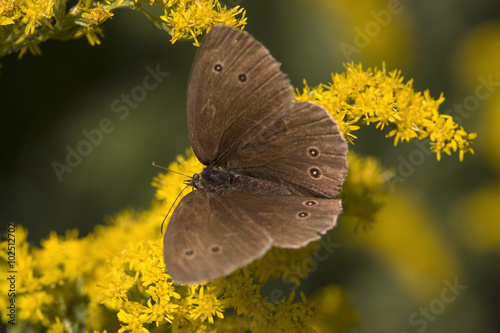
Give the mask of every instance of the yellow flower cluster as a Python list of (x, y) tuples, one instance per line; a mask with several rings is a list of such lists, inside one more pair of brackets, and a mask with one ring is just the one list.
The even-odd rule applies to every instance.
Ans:
[(54, 15), (53, 7), (56, 3), (52, 0), (29, 0), (25, 1), (2, 1), (0, 4), (0, 11), (1, 15), (0, 22), (1, 25), (9, 25), (14, 24), (19, 20), (23, 26), (23, 34), (28, 35), (33, 34), (35, 30), (38, 26), (45, 25), (52, 29), (53, 27), (51, 21)]
[[(314, 323), (320, 320), (320, 312), (332, 310), (327, 308), (319, 310), (315, 300), (307, 299), (302, 292), (299, 301), (295, 300), (294, 285), (278, 288), (279, 300), (271, 300), (261, 294), (261, 290), (267, 281), (255, 283), (254, 274), (262, 262), (258, 261), (224, 278), (219, 279), (206, 285), (197, 285), (190, 287), (175, 287), (164, 271), (161, 241), (156, 242), (139, 242), (137, 248), (126, 252), (113, 262), (112, 267), (116, 268), (108, 278), (109, 283), (104, 294), (108, 301), (113, 303), (115, 309), (119, 309), (118, 316), (122, 326), (119, 332), (134, 332), (145, 331), (163, 325), (171, 328), (173, 332), (182, 331), (188, 332), (201, 331), (220, 332), (253, 330), (251, 332), (277, 332), (276, 327), (283, 332), (309, 332)], [(350, 314), (347, 321), (339, 319), (339, 325), (344, 328), (354, 324), (355, 313), (348, 305), (343, 293), (336, 292), (335, 301), (338, 305), (338, 310)], [(297, 254), (303, 259), (313, 254), (309, 250), (303, 250), (302, 256), (297, 249), (291, 254), (276, 257), (272, 250), (262, 260), (278, 262), (282, 268)], [(230, 309), (234, 310), (227, 314), (223, 314)], [(320, 294), (318, 298), (326, 295)]]
[[(69, 40), (85, 36), (91, 45), (99, 45), (103, 36), (102, 25), (105, 21), (113, 17), (115, 9), (126, 8), (137, 11), (145, 15), (154, 26), (171, 34), (172, 44), (180, 39), (193, 41), (195, 45), (199, 45), (199, 37), (204, 35), (214, 26), (220, 24), (229, 25), (237, 27), (244, 27), (246, 23), (245, 13), (244, 9), (238, 6), (228, 9), (216, 0), (122, 0), (81, 1), (67, 10), (65, 0), (0, 0), (0, 41), (0, 57), (11, 53), (18, 52), (20, 57), (27, 51), (37, 55), (42, 54), (38, 44), (49, 39)], [(159, 6), (164, 12), (163, 17), (146, 8), (152, 5)]]
[[(48, 328), (50, 332), (67, 332), (75, 330), (133, 332), (149, 332), (158, 327), (176, 332), (229, 332), (250, 330), (254, 332), (314, 332), (341, 332), (355, 323), (357, 314), (349, 305), (343, 292), (337, 286), (330, 286), (310, 299), (296, 291), (300, 283), (318, 263), (314, 259), (320, 245), (316, 242), (302, 249), (272, 249), (264, 257), (224, 278), (206, 284), (189, 287), (175, 286), (164, 268), (162, 242), (159, 225), (168, 205), (154, 202), (150, 210), (142, 212), (128, 210), (109, 220), (107, 226), (101, 226), (85, 238), (78, 238), (77, 232), (72, 231), (61, 237), (53, 234), (37, 248), (28, 246), (26, 230), (17, 227), (18, 257), (17, 313), (19, 322), (28, 322), (32, 328)], [(169, 173), (159, 175), (155, 180), (157, 195), (162, 201), (175, 197), (179, 190), (181, 182)], [(168, 167), (186, 174), (199, 170), (200, 164), (190, 150), (186, 156)], [(332, 331), (324, 314), (336, 317), (336, 330)], [(268, 296), (261, 292), (270, 280), (275, 288)], [(4, 292), (0, 297), (0, 309), (5, 309), (9, 300)], [(2, 253), (2, 272), (6, 263), (6, 253)], [(6, 291), (7, 281), (2, 278), (0, 285)], [(6, 246), (2, 243), (0, 248), (3, 252)]]
[(92, 46), (101, 44), (100, 37), (104, 37), (101, 26), (99, 26), (114, 15), (109, 7), (104, 7), (101, 3), (97, 3), (97, 7), (91, 8), (81, 7), (80, 10), (82, 11), (81, 16), (83, 22), (80, 21), (79, 24), (83, 26), (75, 33), (75, 39), (85, 35), (90, 45)]
[(332, 83), (328, 85), (322, 84), (314, 88), (310, 88), (305, 81), (302, 93), (297, 90), (297, 99), (301, 101), (310, 101), (325, 107), (340, 125), (341, 130), (349, 142), (353, 143), (356, 136), (352, 134), (361, 127), (375, 123), (377, 128), (383, 129), (387, 126), (392, 128), (386, 137), (394, 137), (394, 145), (401, 141), (430, 138), (432, 150), (439, 161), (442, 153), (450, 154), (455, 151), (459, 152), (460, 162), (466, 152), (474, 153), (472, 146), (472, 140), (476, 137), (475, 133), (466, 133), (463, 127), (457, 125), (449, 115), (439, 114), (438, 110), (439, 106), (444, 100), (443, 96), (433, 100), (428, 91), (422, 93), (414, 91), (412, 80), (405, 83), (400, 71), (387, 72), (384, 65), (381, 70), (375, 69), (363, 70), (362, 64), (345, 64), (346, 72), (341, 74), (332, 74)]
[[(164, 15), (160, 18), (165, 21), (171, 29), (171, 44), (182, 38), (194, 40), (194, 45), (199, 46), (199, 41), (197, 37), (205, 34), (214, 26), (220, 24), (243, 28), (246, 24), (245, 10), (237, 6), (229, 10), (221, 6), (219, 2), (215, 0), (194, 1), (190, 0), (183, 0), (179, 1), (173, 0), (164, 0)], [(235, 17), (241, 15), (240, 20)]]
[[(60, 332), (83, 331), (87, 328), (99, 329), (119, 326), (115, 310), (101, 305), (105, 299), (102, 284), (114, 283), (121, 289), (127, 281), (107, 280), (110, 270), (114, 271), (115, 267), (108, 267), (112, 256), (145, 239), (153, 239), (158, 236), (157, 229), (152, 225), (148, 227), (146, 223), (138, 223), (138, 220), (153, 221), (148, 212), (140, 214), (132, 211), (126, 211), (109, 221), (109, 226), (100, 226), (91, 234), (84, 238), (78, 238), (78, 231), (68, 231), (64, 237), (51, 233), (48, 239), (41, 241), (41, 248), (29, 247), (26, 230), (19, 226), (15, 230), (16, 248), (16, 294), (14, 298), (16, 303), (16, 326), (21, 328), (23, 322), (29, 324), (35, 331), (43, 327), (48, 328), (50, 332)], [(1, 244), (0, 272), (6, 272), (7, 246), (5, 240)], [(0, 297), (2, 319), (5, 323), (7, 317), (4, 312), (10, 299), (3, 292)], [(8, 290), (7, 279), (1, 279), (0, 285), (4, 290)], [(157, 227), (157, 220), (153, 223)]]

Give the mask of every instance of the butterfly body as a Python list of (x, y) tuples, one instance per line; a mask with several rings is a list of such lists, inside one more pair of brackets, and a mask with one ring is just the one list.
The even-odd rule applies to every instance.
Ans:
[(225, 276), (260, 257), (273, 246), (285, 248), (299, 248), (318, 238), (336, 224), (336, 220), (341, 211), (341, 201), (334, 198), (339, 194), (347, 169), (347, 144), (332, 116), (322, 107), (312, 103), (295, 101), (287, 77), (279, 70), (279, 64), (265, 47), (248, 34), (227, 26), (215, 26), (204, 38), (193, 63), (187, 90), (187, 113), (189, 134), (194, 153), (206, 168), (187, 182), (195, 189), (182, 198), (170, 219), (164, 238), (164, 256), (167, 272), (176, 283), (187, 284), (201, 283)]
[(215, 167), (206, 167), (203, 171), (194, 175), (191, 180), (186, 183), (191, 186), (192, 186), (198, 190), (209, 192), (209, 193), (220, 194), (226, 191), (231, 191), (246, 192), (255, 194), (280, 195), (289, 195), (293, 193), (287, 185), (278, 181), (262, 179), (225, 170)]

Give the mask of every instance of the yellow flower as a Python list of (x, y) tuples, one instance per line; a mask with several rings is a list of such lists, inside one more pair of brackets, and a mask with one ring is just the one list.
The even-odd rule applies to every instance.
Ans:
[(54, 1), (50, 0), (25, 0), (18, 3), (20, 4), (19, 8), (23, 15), (21, 20), (25, 25), (24, 31), (25, 35), (29, 35), (34, 33), (37, 26), (45, 24), (50, 28), (54, 28), (53, 27), (50, 20), (52, 19), (53, 15), (53, 11)]
[(250, 315), (252, 313), (260, 312), (259, 306), (257, 306), (266, 300), (260, 295), (260, 284), (255, 284), (253, 278), (249, 272), (250, 268), (247, 267), (236, 271), (227, 277), (213, 281), (210, 285), (214, 288), (210, 290), (215, 294), (222, 295), (221, 300), (226, 308), (234, 308), (237, 315), (246, 316)]
[(104, 36), (102, 29), (100, 26), (102, 24), (107, 20), (113, 17), (113, 14), (108, 6), (104, 7), (101, 3), (97, 3), (97, 6), (89, 9), (82, 6), (78, 8), (82, 11), (81, 16), (84, 20), (84, 22), (79, 24), (83, 26), (75, 33), (75, 39), (85, 35), (90, 45), (92, 46), (101, 44), (100, 38), (103, 38)]
[(464, 129), (453, 122), (450, 116), (439, 114), (438, 110), (439, 106), (444, 100), (442, 95), (437, 99), (433, 99), (428, 91), (422, 93), (414, 91), (412, 81), (404, 82), (399, 71), (387, 72), (384, 64), (381, 70), (375, 69), (363, 70), (362, 64), (345, 64), (346, 72), (341, 74), (332, 74), (332, 83), (328, 85), (321, 84), (311, 90), (305, 81), (302, 92), (296, 91), (296, 98), (300, 101), (310, 101), (324, 106), (339, 124), (341, 131), (350, 143), (354, 143), (355, 136), (351, 132), (358, 130), (362, 125), (366, 126), (375, 123), (377, 128), (383, 129), (387, 126), (393, 128), (385, 137), (394, 137), (394, 146), (403, 141), (409, 142), (414, 139), (423, 139), (429, 137), (431, 141), (431, 150), (436, 154), (438, 161), (443, 152), (449, 155), (458, 150), (460, 162), (466, 152), (474, 153), (472, 146), (472, 140), (476, 137), (475, 133), (466, 133)]
[(111, 11), (109, 7), (104, 7), (100, 4), (102, 3), (97, 3), (97, 7), (90, 9), (84, 9), (85, 11), (86, 12), (82, 13), (82, 18), (84, 18), (89, 26), (94, 26), (99, 25), (103, 23), (108, 19), (113, 17), (114, 14)]
[(303, 278), (307, 277), (314, 265), (314, 261), (312, 259), (314, 251), (319, 248), (319, 244), (316, 242), (312, 242), (306, 246), (298, 249), (294, 249), (272, 248), (267, 255), (258, 260), (252, 265), (249, 268), (253, 269), (253, 273), (255, 277), (261, 284), (265, 284), (271, 279), (276, 279), (280, 278), (284, 281), (288, 281), (293, 284), (298, 286)]
[[(224, 318), (223, 312), (224, 310), (220, 301), (215, 294), (211, 293), (205, 293), (205, 290), (210, 287), (198, 286), (200, 287), (190, 287), (192, 295), (198, 295), (191, 298), (191, 304), (194, 305), (193, 309), (190, 314), (190, 317), (195, 320), (199, 319), (203, 320), (207, 319), (210, 324), (214, 323), (213, 317), (216, 316), (219, 318)], [(199, 288), (198, 292), (195, 290)]]
[[(375, 215), (382, 206), (385, 199), (384, 188), (385, 181), (382, 166), (378, 160), (372, 157), (363, 157), (351, 151), (348, 156), (348, 166), (349, 164), (348, 174), (344, 183), (341, 195), (344, 212), (344, 217), (351, 217), (355, 218), (357, 222), (357, 226), (367, 229), (376, 221)], [(358, 202), (363, 202), (362, 206)]]
[(4, 5), (3, 1), (0, 5), (0, 25), (8, 25), (13, 24), (15, 23), (14, 19), (15, 18), (11, 16), (11, 13), (14, 2), (6, 3)]
[(28, 294), (21, 294), (17, 299), (17, 304), (19, 308), (19, 319), (35, 324), (40, 323), (47, 326), (50, 322), (48, 317), (48, 313), (43, 310), (51, 306), (55, 301), (54, 297), (48, 293), (44, 291), (38, 291)]
[[(221, 24), (244, 28), (246, 24), (245, 10), (239, 6), (235, 6), (234, 8), (227, 10), (225, 6), (221, 6), (219, 2), (215, 0), (173, 0), (165, 1), (164, 14), (160, 18), (166, 22), (171, 29), (171, 44), (182, 38), (186, 38), (190, 40), (194, 40), (194, 45), (199, 46), (199, 42), (198, 37), (207, 33), (213, 26)], [(241, 18), (235, 18), (241, 14)]]
[(108, 302), (110, 303), (110, 307), (114, 309), (121, 306), (122, 302), (127, 301), (127, 293), (129, 289), (135, 285), (136, 281), (136, 277), (126, 274), (115, 266), (114, 265), (108, 281), (106, 284), (105, 289), (102, 293), (102, 295), (105, 299), (102, 303)]
[(47, 333), (63, 333), (67, 332), (67, 328), (66, 327), (61, 321), (59, 317), (56, 317), (55, 322), (51, 324), (50, 325), (47, 330)]
[(124, 332), (145, 333), (149, 333), (149, 330), (143, 327), (144, 321), (140, 319), (144, 319), (145, 315), (138, 315), (136, 311), (131, 312), (127, 312), (122, 309), (118, 313), (118, 318), (120, 322), (125, 324), (118, 330), (118, 333)]

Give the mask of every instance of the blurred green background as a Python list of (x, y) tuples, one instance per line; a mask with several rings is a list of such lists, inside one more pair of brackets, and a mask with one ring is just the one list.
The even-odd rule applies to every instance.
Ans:
[[(500, 332), (500, 179), (500, 10), (498, 0), (390, 1), (365, 0), (361, 1), (248, 1), (229, 0), (224, 3), (230, 6), (239, 4), (247, 10), (248, 22), (246, 29), (265, 45), (278, 60), (294, 86), (301, 88), (303, 78), (311, 85), (329, 83), (331, 72), (343, 72), (342, 62), (362, 62), (365, 68), (386, 64), (387, 70), (400, 69), (406, 79), (413, 79), (416, 90), (429, 89), (435, 99), (443, 92), (446, 99), (441, 111), (451, 114), (469, 132), (477, 132), (476, 156), (466, 155), (464, 162), (458, 163), (458, 153), (438, 161), (413, 142), (395, 146), (378, 129), (366, 128), (356, 133), (359, 138), (350, 149), (362, 154), (376, 156), (387, 169), (393, 168), (404, 180), (389, 188), (385, 205), (371, 231), (355, 231), (355, 224), (345, 217), (329, 235), (341, 246), (305, 280), (302, 289), (310, 294), (318, 285), (337, 283), (348, 293), (349, 300), (359, 313), (359, 324), (349, 332)], [(90, 47), (85, 39), (63, 43), (52, 41), (42, 44), (43, 57), (24, 56), (20, 61), (13, 55), (3, 58), (0, 79), (1, 136), (1, 213), (3, 222), (13, 221), (27, 227), (34, 246), (53, 229), (61, 234), (76, 227), (84, 236), (107, 216), (128, 207), (147, 208), (155, 192), (150, 183), (159, 170), (151, 166), (152, 160), (166, 166), (189, 146), (186, 124), (185, 91), (189, 72), (196, 48), (190, 43), (170, 44), (168, 34), (154, 29), (141, 14), (121, 10), (105, 24), (105, 36), (100, 47)], [(82, 130), (92, 131), (106, 117), (115, 126), (70, 173), (64, 173), (60, 182), (53, 169), (54, 160), (65, 165), (68, 146), (74, 150), (85, 138)], [(113, 112), (113, 102), (142, 85), (148, 67), (170, 73), (121, 119), (122, 113)], [(403, 165), (409, 161), (413, 168), (406, 173)]]

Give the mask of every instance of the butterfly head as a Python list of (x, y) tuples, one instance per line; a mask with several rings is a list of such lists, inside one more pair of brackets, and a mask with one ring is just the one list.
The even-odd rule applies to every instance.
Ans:
[(201, 174), (202, 173), (196, 173), (198, 174), (193, 175), (193, 177), (188, 180), (187, 179), (184, 183), (189, 186), (191, 186), (197, 189), (201, 188), (200, 182)]

